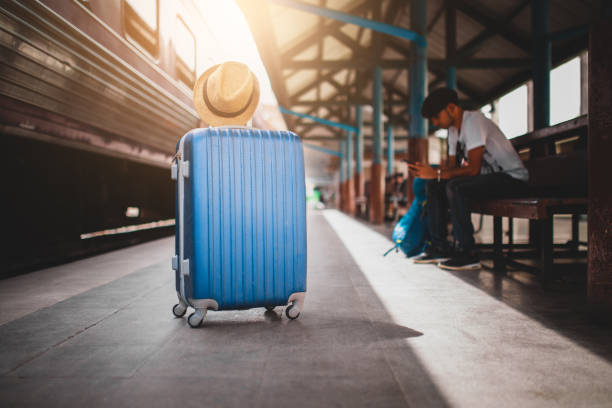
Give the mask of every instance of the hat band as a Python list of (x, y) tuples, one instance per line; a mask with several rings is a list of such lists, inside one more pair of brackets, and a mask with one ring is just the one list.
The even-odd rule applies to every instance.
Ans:
[(205, 84), (204, 82), (203, 87), (204, 93), (203, 91), (204, 100), (209, 110), (217, 116), (226, 118), (230, 118), (238, 116), (246, 111), (251, 103), (253, 96), (254, 92), (251, 92), (250, 96), (248, 100), (243, 108), (237, 111), (231, 112), (230, 113), (221, 111), (215, 108), (212, 104), (208, 98), (206, 90), (207, 86), (208, 78), (206, 78)]

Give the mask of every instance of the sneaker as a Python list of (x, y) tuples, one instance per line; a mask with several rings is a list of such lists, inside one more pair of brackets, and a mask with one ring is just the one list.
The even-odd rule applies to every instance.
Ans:
[(449, 259), (449, 254), (444, 251), (439, 251), (435, 249), (431, 248), (421, 254), (413, 258), (412, 257), (413, 263), (420, 264), (437, 264), (445, 261)]
[(450, 270), (476, 270), (481, 268), (480, 260), (477, 254), (462, 253), (448, 260), (439, 263), (438, 266), (443, 269)]

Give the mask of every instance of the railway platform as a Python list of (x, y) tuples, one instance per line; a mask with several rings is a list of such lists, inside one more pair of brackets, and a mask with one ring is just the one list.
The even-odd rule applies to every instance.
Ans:
[(57, 407), (175, 407), (333, 407), (481, 407), (611, 406), (612, 402), (612, 327), (586, 319), (581, 303), (585, 296), (575, 290), (542, 290), (539, 286), (483, 270), (452, 273), (427, 265), (415, 265), (399, 254), (381, 255), (392, 245), (388, 237), (366, 225), (335, 210), (310, 211), (308, 215), (308, 290), (301, 318), (290, 322), (278, 307), (273, 313), (262, 308), (245, 311), (209, 312), (201, 328), (191, 329), (184, 318), (175, 318), (170, 311), (176, 299), (170, 260), (175, 246), (171, 237), (0, 281), (0, 405), (7, 407), (36, 406)]

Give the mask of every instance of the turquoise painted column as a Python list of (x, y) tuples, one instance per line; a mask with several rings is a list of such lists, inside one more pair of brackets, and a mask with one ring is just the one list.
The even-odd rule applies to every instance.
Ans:
[(346, 134), (346, 180), (349, 180), (353, 178), (352, 170), (353, 150), (353, 144), (352, 142), (353, 134), (351, 131), (347, 131)]
[(355, 148), (356, 152), (355, 162), (356, 170), (356, 174), (362, 174), (363, 170), (363, 127), (362, 106), (355, 106), (356, 128), (356, 144)]
[[(410, 126), (408, 130), (407, 151), (406, 159), (410, 162), (420, 162), (424, 163), (428, 162), (428, 153), (427, 122), (421, 115), (421, 108), (426, 94), (427, 84), (427, 46), (425, 41), (421, 43), (417, 43), (413, 47), (413, 63), (410, 67), (409, 85), (410, 99)], [(411, 0), (411, 27), (419, 34), (423, 36), (426, 34), (426, 0)], [(408, 202), (412, 201), (414, 197), (412, 189), (408, 188), (407, 194)], [(412, 186), (414, 178), (410, 173), (408, 176), (408, 185)]]
[(353, 131), (346, 131), (346, 181), (344, 184), (345, 204), (344, 211), (351, 215), (355, 214), (355, 190), (354, 186), (355, 179), (353, 176), (353, 170), (352, 165), (354, 153), (353, 152)]
[[(414, 48), (414, 60), (410, 70), (410, 106), (411, 122), (409, 136), (412, 138), (427, 138), (427, 123), (425, 119), (421, 117), (420, 110), (425, 97), (427, 77), (427, 46), (425, 42), (419, 42)], [(426, 32), (426, 0), (412, 0), (411, 7), (411, 27), (419, 34), (424, 36)]]
[(447, 68), (447, 78), (446, 83), (448, 88), (454, 89), (456, 90), (457, 89), (456, 80), (456, 68), (452, 66), (451, 66)]
[(365, 211), (365, 203), (362, 201), (365, 196), (365, 180), (363, 174), (363, 161), (364, 147), (362, 107), (360, 106), (355, 106), (356, 135), (355, 148), (355, 163), (354, 188), (355, 197), (359, 197), (359, 204), (354, 208), (362, 216)]
[(378, 66), (374, 68), (373, 89), (373, 151), (372, 160), (373, 164), (381, 164), (383, 155), (382, 146), (382, 141), (383, 125), (382, 121), (383, 105), (382, 82), (382, 69)]
[(445, 50), (446, 54), (447, 72), (447, 79), (446, 83), (449, 88), (456, 89), (456, 69), (455, 65), (456, 47), (456, 15), (455, 0), (445, 0), (445, 25), (446, 45)]
[(378, 66), (374, 68), (373, 87), (373, 116), (372, 120), (373, 126), (373, 142), (372, 163), (370, 175), (369, 217), (371, 222), (378, 224), (383, 223), (384, 219), (384, 193), (385, 189), (384, 180), (384, 170), (382, 167), (382, 143), (383, 125), (382, 121), (383, 107), (382, 82), (382, 69)]
[(533, 101), (534, 123), (534, 130), (550, 126), (550, 81), (551, 59), (551, 44), (548, 38), (549, 30), (549, 0), (532, 0), (531, 10), (532, 14), (532, 23), (533, 47), (532, 51), (533, 61), (533, 84), (534, 94)]
[(346, 166), (345, 162), (346, 158), (346, 141), (340, 141), (339, 144), (340, 144), (339, 149), (341, 153), (340, 160), (340, 164), (339, 168), (340, 172), (340, 183), (342, 184), (346, 179), (345, 170)]
[(387, 175), (391, 175), (393, 172), (394, 150), (393, 127), (391, 124), (388, 124), (387, 129)]

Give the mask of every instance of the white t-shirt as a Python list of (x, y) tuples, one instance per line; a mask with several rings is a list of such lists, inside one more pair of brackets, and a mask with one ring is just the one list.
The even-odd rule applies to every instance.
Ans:
[(449, 156), (456, 156), (456, 146), (458, 138), (467, 159), (467, 152), (475, 148), (484, 146), (483, 161), (480, 174), (488, 174), (496, 172), (503, 172), (515, 178), (523, 181), (527, 181), (529, 177), (528, 172), (511, 143), (497, 126), (497, 125), (487, 118), (480, 111), (464, 111), (460, 134), (455, 126), (451, 126), (448, 131), (449, 145)]

